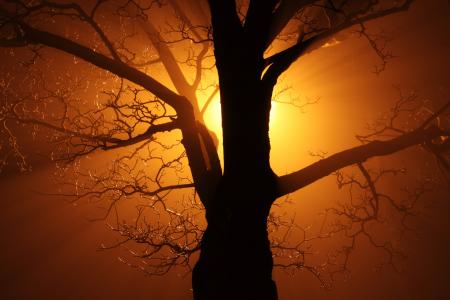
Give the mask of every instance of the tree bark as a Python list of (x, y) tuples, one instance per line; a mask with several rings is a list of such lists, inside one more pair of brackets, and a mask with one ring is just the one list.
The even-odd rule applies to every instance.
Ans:
[(207, 211), (208, 226), (202, 240), (200, 257), (194, 269), (193, 278), (194, 299), (265, 299), (270, 300), (277, 299), (276, 287), (272, 279), (272, 270), (273, 264), (267, 230), (267, 218), (273, 198), (271, 188), (274, 182), (267, 174), (262, 174), (251, 185), (247, 182), (244, 188), (243, 178), (239, 176), (222, 180), (211, 206)]
[[(224, 173), (214, 195), (206, 209), (207, 227), (201, 245), (201, 254), (193, 273), (194, 299), (255, 299), (272, 300), (277, 299), (276, 287), (272, 277), (273, 261), (267, 229), (267, 219), (271, 206), (278, 194), (276, 177), (270, 166), (269, 117), (270, 113), (271, 93), (266, 91), (259, 80), (259, 69), (256, 64), (239, 64), (240, 72), (228, 70), (233, 66), (237, 66), (236, 61), (227, 63), (223, 65), (218, 61), (221, 88), (222, 120), (224, 143)], [(243, 61), (240, 57), (237, 61)]]

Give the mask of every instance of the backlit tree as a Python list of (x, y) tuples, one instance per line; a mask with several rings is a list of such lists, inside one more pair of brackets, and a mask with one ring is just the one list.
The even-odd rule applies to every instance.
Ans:
[[(433, 111), (424, 111), (424, 106), (412, 95), (403, 95), (386, 118), (375, 123), (368, 134), (358, 137), (362, 145), (328, 156), (320, 155), (319, 161), (290, 174), (278, 175), (273, 172), (270, 163), (269, 119), (275, 86), (280, 77), (298, 58), (326, 45), (331, 45), (345, 39), (344, 33), (351, 28), (364, 37), (382, 62), (375, 72), (381, 72), (392, 55), (387, 49), (384, 37), (367, 32), (366, 23), (372, 20), (408, 10), (413, 1), (335, 0), (260, 0), (242, 1), (228, 0), (190, 1), (162, 0), (33, 1), (7, 0), (0, 5), (0, 45), (4, 47), (5, 65), (1, 80), (1, 100), (2, 166), (15, 160), (21, 169), (28, 170), (27, 151), (17, 134), (24, 128), (38, 140), (49, 139), (52, 148), (49, 152), (69, 188), (60, 193), (77, 198), (107, 202), (106, 217), (116, 221), (112, 227), (123, 237), (122, 243), (133, 241), (146, 247), (133, 255), (146, 260), (139, 266), (148, 274), (164, 274), (177, 265), (192, 266), (192, 255), (199, 252), (192, 276), (194, 299), (277, 299), (277, 291), (271, 275), (274, 264), (282, 266), (307, 269), (325, 283), (324, 275), (345, 270), (346, 259), (342, 262), (330, 258), (325, 266), (310, 266), (305, 261), (307, 239), (292, 245), (286, 235), (275, 234), (269, 241), (268, 228), (289, 232), (296, 226), (270, 213), (276, 200), (331, 174), (337, 175), (338, 184), (360, 190), (360, 201), (330, 209), (339, 221), (328, 234), (344, 232), (352, 243), (338, 254), (347, 257), (358, 235), (372, 236), (367, 229), (368, 223), (377, 221), (386, 204), (397, 211), (402, 219), (409, 216), (416, 202), (427, 188), (425, 183), (409, 193), (407, 200), (398, 200), (377, 190), (377, 183), (381, 177), (403, 172), (402, 168), (373, 172), (363, 165), (371, 157), (388, 155), (419, 144), (436, 157), (443, 170), (448, 171), (448, 132), (444, 117), (448, 103)], [(220, 94), (223, 140), (223, 170), (218, 152), (218, 139), (205, 125), (204, 114), (215, 95)], [(83, 161), (84, 157), (109, 151), (110, 165), (101, 172)], [(373, 245), (384, 249), (392, 260), (397, 253), (389, 242), (380, 244), (371, 238)], [(357, 167), (360, 177), (347, 177), (338, 170), (353, 165)], [(137, 209), (137, 215), (125, 222), (119, 215), (131, 215), (130, 204)], [(21, 60), (21, 65), (7, 64), (8, 55)]]

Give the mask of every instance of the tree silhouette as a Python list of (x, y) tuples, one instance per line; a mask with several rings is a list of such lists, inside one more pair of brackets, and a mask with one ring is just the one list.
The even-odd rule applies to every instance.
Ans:
[[(117, 218), (112, 228), (124, 238), (121, 243), (134, 241), (145, 246), (145, 251), (134, 255), (147, 260), (140, 267), (149, 274), (164, 274), (177, 265), (190, 266), (193, 253), (200, 253), (192, 274), (194, 299), (277, 299), (276, 287), (272, 280), (273, 258), (285, 257), (275, 264), (285, 267), (306, 268), (323, 281), (324, 269), (305, 263), (305, 239), (292, 247), (284, 234), (269, 241), (268, 226), (289, 232), (295, 227), (294, 223), (284, 221), (270, 213), (275, 200), (305, 187), (330, 174), (337, 175), (339, 185), (357, 187), (364, 196), (360, 202), (330, 209), (342, 221), (336, 223), (331, 233), (344, 232), (353, 242), (339, 254), (347, 256), (358, 235), (371, 236), (365, 227), (369, 222), (378, 220), (383, 205), (388, 204), (404, 218), (410, 215), (415, 203), (427, 189), (426, 183), (409, 192), (407, 200), (399, 201), (377, 190), (377, 183), (382, 176), (404, 172), (395, 168), (374, 173), (363, 165), (371, 157), (388, 155), (412, 146), (421, 145), (438, 159), (441, 167), (448, 171), (448, 133), (443, 122), (437, 122), (450, 103), (433, 112), (423, 113), (423, 107), (416, 97), (402, 95), (388, 117), (374, 124), (369, 134), (358, 137), (362, 145), (328, 156), (320, 155), (320, 160), (293, 173), (281, 176), (274, 173), (270, 165), (269, 120), (274, 89), (280, 76), (300, 57), (321, 47), (345, 39), (341, 32), (354, 27), (369, 43), (383, 63), (374, 71), (381, 72), (392, 55), (386, 48), (384, 36), (369, 34), (365, 24), (372, 20), (408, 10), (413, 1), (293, 0), (238, 1), (228, 0), (190, 1), (161, 0), (147, 1), (112, 1), (104, 0), (71, 2), (6, 0), (0, 7), (1, 45), (21, 57), (26, 73), (16, 77), (5, 72), (2, 81), (2, 166), (15, 159), (22, 170), (30, 168), (16, 131), (23, 125), (34, 135), (51, 140), (51, 155), (74, 192), (60, 192), (69, 196), (109, 202), (105, 218)], [(216, 136), (205, 125), (204, 114), (216, 93), (220, 93), (223, 136), (223, 171), (219, 157)], [(99, 151), (110, 151), (118, 155), (104, 172), (97, 173), (93, 167), (81, 167), (83, 158)], [(118, 209), (124, 200), (136, 195), (140, 196), (135, 203), (139, 213), (132, 223), (120, 220)], [(76, 66), (54, 72), (60, 57), (55, 50), (69, 54)], [(373, 245), (385, 249), (391, 260), (398, 254), (391, 243), (379, 243), (370, 238)], [(356, 164), (361, 177), (346, 177), (339, 169)], [(347, 262), (337, 263), (330, 258), (328, 275), (344, 270)]]

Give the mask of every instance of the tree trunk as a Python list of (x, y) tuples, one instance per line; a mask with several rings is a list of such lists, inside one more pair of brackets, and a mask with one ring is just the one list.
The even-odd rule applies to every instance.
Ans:
[[(272, 300), (277, 299), (276, 286), (272, 279), (272, 271), (273, 263), (267, 229), (267, 218), (272, 204), (277, 197), (276, 178), (270, 167), (269, 158), (270, 149), (269, 132), (269, 122), (271, 93), (267, 93), (261, 86), (258, 71), (248, 72), (241, 68), (240, 72), (227, 73), (220, 77), (221, 83), (222, 124), (224, 137), (224, 173), (217, 189), (206, 210), (208, 225), (202, 241), (200, 258), (195, 267), (193, 274), (194, 299), (199, 300), (236, 299), (251, 299)], [(227, 74), (234, 74), (232, 78)]]
[(248, 179), (241, 176), (223, 180), (214, 199), (214, 205), (209, 208), (207, 212), (208, 226), (202, 241), (200, 258), (193, 272), (193, 279), (194, 299), (198, 300), (227, 299), (253, 299), (272, 300), (277, 299), (276, 287), (272, 279), (272, 271), (273, 263), (267, 229), (267, 218), (271, 204), (275, 200), (273, 190), (274, 179), (271, 173), (259, 174), (253, 184)]

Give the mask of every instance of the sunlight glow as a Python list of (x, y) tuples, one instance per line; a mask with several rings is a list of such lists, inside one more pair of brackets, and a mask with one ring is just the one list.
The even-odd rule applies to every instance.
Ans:
[(204, 115), (204, 119), (207, 127), (211, 130), (215, 132), (221, 143), (222, 139), (222, 121), (221, 114), (220, 95), (221, 94), (217, 93), (212, 100), (206, 110)]
[(278, 118), (278, 109), (279, 103), (272, 101), (271, 103), (270, 120), (270, 125), (274, 125), (273, 124)]

